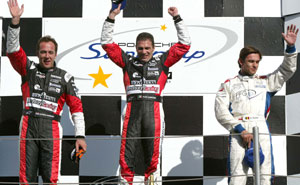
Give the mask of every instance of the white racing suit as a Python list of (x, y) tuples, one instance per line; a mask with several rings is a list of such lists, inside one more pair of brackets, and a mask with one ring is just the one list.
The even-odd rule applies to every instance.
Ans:
[[(270, 109), (271, 97), (275, 95), (276, 92), (280, 90), (283, 85), (293, 74), (296, 70), (297, 54), (294, 47), (290, 47), (286, 50), (283, 62), (273, 73), (263, 76), (253, 75), (255, 76), (245, 76), (239, 75), (222, 83), (215, 100), (215, 112), (217, 120), (232, 134), (241, 133), (244, 129), (251, 133), (252, 133), (252, 128), (256, 125), (259, 129), (259, 142), (266, 159), (261, 166), (261, 185), (270, 185), (272, 181), (271, 175), (275, 172), (273, 160), (271, 137), (266, 119), (267, 119)], [(247, 180), (248, 166), (243, 161), (245, 153), (245, 146), (244, 146), (240, 135), (231, 135), (229, 141), (228, 175), (232, 177), (228, 180), (230, 185), (245, 185)]]

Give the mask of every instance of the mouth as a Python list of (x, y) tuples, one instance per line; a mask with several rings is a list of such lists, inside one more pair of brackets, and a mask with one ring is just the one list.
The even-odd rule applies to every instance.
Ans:
[(43, 60), (42, 64), (43, 63), (46, 67), (47, 66), (51, 65), (51, 61), (49, 60)]
[(148, 55), (143, 55), (139, 57), (141, 58), (139, 59), (143, 60), (147, 60), (148, 59)]

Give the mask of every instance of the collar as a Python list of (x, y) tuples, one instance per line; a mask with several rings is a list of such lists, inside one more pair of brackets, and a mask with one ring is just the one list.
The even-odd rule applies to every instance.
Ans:
[(253, 76), (242, 75), (239, 70), (238, 77), (241, 81), (249, 81), (247, 80), (257, 78), (260, 77), (256, 74), (252, 75)]
[(45, 73), (54, 71), (56, 68), (56, 62), (54, 62), (54, 66), (51, 68), (44, 68), (40, 66), (40, 64), (37, 65), (37, 69), (41, 72)]

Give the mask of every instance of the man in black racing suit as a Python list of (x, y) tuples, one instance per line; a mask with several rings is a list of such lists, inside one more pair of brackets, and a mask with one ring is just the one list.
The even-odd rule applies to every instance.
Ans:
[(166, 52), (160, 56), (153, 57), (154, 47), (154, 40), (152, 35), (146, 32), (140, 33), (137, 37), (136, 42), (137, 58), (127, 54), (112, 40), (115, 18), (120, 12), (120, 8), (110, 11), (109, 15), (104, 23), (101, 38), (101, 43), (103, 48), (111, 60), (116, 64), (123, 69), (124, 77), (124, 82), (127, 98), (126, 112), (123, 125), (121, 147), (120, 151), (121, 183), (127, 183), (132, 184), (134, 173), (136, 146), (138, 142), (136, 139), (125, 139), (132, 137), (151, 137), (154, 139), (142, 139), (142, 146), (144, 151), (145, 177), (145, 183), (152, 173), (158, 174), (161, 172), (157, 168), (159, 162), (161, 147), (161, 138), (164, 133), (164, 116), (161, 102), (162, 102), (161, 94), (167, 80), (168, 71), (171, 66), (180, 60), (185, 53), (187, 53), (190, 47), (190, 38), (186, 28), (180, 16), (176, 7), (171, 7), (167, 10), (174, 20), (179, 42), (175, 44)]
[(54, 61), (57, 54), (57, 44), (55, 40), (49, 36), (42, 37), (37, 44), (37, 53), (39, 60), (39, 64), (37, 64), (27, 58), (26, 54), (20, 45), (19, 41), (20, 25), (20, 18), (24, 10), (24, 6), (19, 7), (17, 0), (9, 0), (8, 4), (10, 12), (12, 16), (12, 22), (8, 28), (7, 39), (7, 55), (14, 69), (21, 75), (22, 83), (21, 87), (23, 100), (23, 114), (20, 124), (20, 160), (19, 181), (23, 184), (37, 183), (38, 171), (42, 176), (44, 183), (50, 183), (54, 184), (58, 183), (60, 174), (60, 165), (62, 144), (61, 140), (62, 136), (62, 129), (60, 123), (60, 119), (65, 101), (69, 106), (73, 121), (75, 125), (76, 147), (77, 152), (81, 148), (86, 152), (85, 131), (85, 125), (82, 106), (82, 103), (77, 93), (77, 89), (74, 83), (74, 79), (70, 74), (56, 66)]

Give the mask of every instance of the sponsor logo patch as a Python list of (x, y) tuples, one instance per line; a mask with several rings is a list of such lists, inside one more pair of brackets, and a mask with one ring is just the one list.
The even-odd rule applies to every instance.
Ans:
[(131, 85), (127, 86), (127, 89), (126, 90), (128, 95), (133, 94), (149, 93), (154, 94), (158, 94), (160, 91), (160, 86), (157, 84), (145, 84), (143, 85)]
[(28, 107), (32, 107), (41, 109), (46, 110), (53, 112), (57, 112), (56, 111), (58, 107), (58, 105), (59, 104), (55, 103), (45, 100), (43, 100), (31, 97), (28, 97), (26, 102), (26, 106)]

